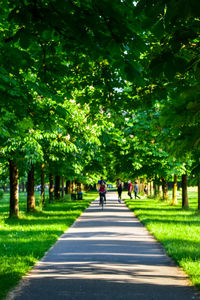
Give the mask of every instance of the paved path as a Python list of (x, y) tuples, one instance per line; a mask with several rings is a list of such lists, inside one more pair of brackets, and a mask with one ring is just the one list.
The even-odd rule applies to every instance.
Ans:
[(56, 244), (36, 266), (14, 291), (10, 293), (7, 299), (24, 300), (46, 300), (57, 299), (62, 300), (66, 299), (87, 300), (116, 300), (120, 299), (129, 300), (190, 300), (199, 299), (193, 287), (188, 286), (187, 278), (173, 263), (165, 254), (161, 247), (127, 208), (124, 204), (119, 204), (116, 199), (116, 195), (112, 193), (108, 195), (107, 203), (103, 212), (99, 207), (98, 201), (94, 201), (91, 205), (67, 232), (62, 235)]

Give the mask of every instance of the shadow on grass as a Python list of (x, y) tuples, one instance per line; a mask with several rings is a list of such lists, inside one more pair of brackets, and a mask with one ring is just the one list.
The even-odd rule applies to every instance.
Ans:
[(1, 223), (0, 238), (0, 300), (4, 297), (10, 288), (17, 284), (22, 275), (24, 275), (36, 261), (40, 259), (49, 248), (55, 243), (58, 238), (67, 228), (71, 226), (84, 209), (88, 207), (91, 201), (92, 200), (82, 200), (78, 202), (70, 201), (63, 201), (48, 203), (46, 205), (43, 209), (43, 211), (36, 211), (33, 213), (26, 213), (26, 202), (22, 201), (20, 204), (20, 218), (8, 218), (9, 201), (0, 202)]
[[(16, 226), (35, 226), (33, 225), (40, 226), (45, 226), (57, 224), (57, 225), (61, 224), (66, 225), (68, 226), (72, 224), (72, 223), (80, 214), (79, 212), (75, 213), (67, 213), (67, 212), (64, 214), (44, 214), (43, 217), (27, 218), (19, 219), (15, 219), (9, 218), (5, 220), (5, 224)], [(13, 231), (16, 228), (12, 228)], [(51, 231), (51, 230), (49, 227), (49, 231)]]
[(145, 226), (151, 231), (166, 250), (169, 255), (180, 265), (182, 266), (189, 275), (194, 284), (198, 287), (200, 286), (200, 273), (199, 269), (200, 257), (200, 238), (199, 234), (200, 228), (200, 223), (199, 212), (194, 206), (195, 201), (194, 200), (192, 208), (185, 210), (180, 207), (173, 207), (169, 204), (156, 200), (148, 200), (140, 201), (142, 200), (133, 201), (127, 200), (126, 203), (132, 211), (134, 211), (136, 215)]

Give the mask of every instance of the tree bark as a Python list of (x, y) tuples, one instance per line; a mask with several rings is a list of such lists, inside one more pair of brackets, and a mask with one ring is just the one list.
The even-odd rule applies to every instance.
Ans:
[(8, 192), (7, 191), (7, 184), (4, 184), (2, 185), (4, 193)]
[(55, 177), (55, 192), (54, 190), (55, 194), (53, 195), (55, 195), (55, 199), (59, 200), (60, 198), (60, 177), (61, 176), (57, 175)]
[(162, 186), (160, 183), (158, 186), (157, 184), (158, 193), (158, 197), (161, 198), (162, 198)]
[(64, 176), (62, 176), (62, 199), (64, 196)]
[(49, 174), (49, 202), (53, 201), (53, 193), (54, 189), (53, 182), (53, 175), (51, 174)]
[(19, 178), (18, 172), (18, 168), (14, 161), (10, 160), (9, 162), (10, 174), (10, 217), (18, 217), (19, 215), (19, 203), (18, 186), (18, 176)]
[(81, 183), (78, 182), (77, 185), (77, 192), (81, 192)]
[(22, 182), (22, 192), (26, 191), (25, 190), (25, 184), (26, 183)]
[(143, 180), (141, 186), (141, 191), (140, 192), (144, 193), (145, 184), (145, 180)]
[(152, 196), (152, 182), (150, 180), (150, 186), (149, 184), (150, 192), (150, 196)]
[(25, 187), (26, 189), (26, 193), (28, 193), (28, 183), (27, 181)]
[(178, 175), (174, 174), (174, 181), (173, 185), (172, 198), (172, 205), (176, 206), (178, 204), (177, 201), (177, 194), (178, 180)]
[(35, 209), (35, 203), (34, 186), (34, 167), (32, 163), (31, 168), (31, 169), (28, 173), (28, 184), (27, 201), (27, 211), (30, 212), (34, 211)]
[(44, 164), (42, 164), (41, 169), (41, 199), (42, 207), (45, 203), (45, 177), (44, 168)]
[(189, 208), (188, 198), (187, 191), (187, 174), (183, 174), (182, 177), (182, 208)]
[(74, 193), (78, 192), (77, 191), (77, 181), (75, 179), (74, 184)]
[(74, 183), (75, 182), (71, 181), (71, 191), (73, 194), (74, 190)]
[(65, 193), (68, 194), (70, 193), (70, 182), (68, 179), (66, 182), (66, 186)]
[(164, 200), (168, 199), (168, 189), (167, 182), (166, 178), (162, 177), (162, 185), (163, 199)]
[(89, 185), (87, 184), (84, 185), (84, 189), (87, 193), (89, 190)]
[(198, 210), (200, 210), (200, 176), (198, 176), (198, 183), (197, 181), (198, 189)]
[(154, 198), (158, 197), (157, 196), (157, 186), (154, 180), (153, 182), (153, 186), (154, 194)]

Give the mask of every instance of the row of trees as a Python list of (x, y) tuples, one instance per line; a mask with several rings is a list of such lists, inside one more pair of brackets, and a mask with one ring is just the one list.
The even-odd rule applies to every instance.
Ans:
[[(197, 184), (199, 189), (199, 151), (200, 147), (199, 124), (199, 46), (200, 39), (199, 34), (199, 19), (200, 5), (193, 1), (179, 1), (175, 4), (174, 1), (156, 1), (150, 2), (142, 1), (138, 1), (136, 7), (137, 15), (140, 20), (144, 34), (143, 39), (148, 47), (140, 57), (141, 72), (143, 79), (143, 84), (139, 85), (134, 82), (129, 82), (127, 86), (127, 94), (133, 97), (136, 110), (134, 117), (129, 115), (129, 123), (127, 127), (127, 136), (129, 133), (129, 139), (128, 144), (132, 145), (131, 150), (127, 151), (127, 156), (124, 160), (127, 162), (128, 157), (135, 162), (135, 174), (152, 178), (159, 184), (161, 180), (163, 184), (173, 175), (176, 187), (177, 175), (182, 176), (182, 185), (183, 189), (182, 204), (183, 207), (188, 207), (187, 190), (187, 175), (189, 174), (194, 184)], [(198, 198), (198, 207), (200, 210), (200, 192)]]
[[(44, 173), (49, 178), (52, 186), (52, 176), (64, 176), (65, 180), (77, 180), (83, 183), (93, 183), (101, 173), (113, 180), (118, 176), (124, 180), (140, 177), (158, 184), (162, 181), (165, 192), (166, 182), (173, 174), (175, 182), (178, 174), (182, 176), (183, 187), (186, 187), (186, 180), (188, 172), (198, 183), (199, 165), (199, 86), (199, 5), (194, 1), (166, 2), (162, 0), (148, 2), (144, 0), (133, 2), (128, 0), (120, 1), (78, 1), (71, 0), (47, 1), (23, 1), (3, 1), (0, 19), (2, 37), (0, 44), (1, 53), (0, 84), (1, 99), (0, 114), (0, 141), (1, 149), (0, 159), (2, 174), (9, 165), (10, 175), (11, 204), (10, 215), (18, 215), (18, 201), (17, 194), (18, 176), (22, 177), (28, 174), (28, 210), (34, 210), (33, 179), (34, 168), (41, 176), (42, 187), (44, 183)], [(183, 188), (183, 207), (188, 207), (186, 188)]]

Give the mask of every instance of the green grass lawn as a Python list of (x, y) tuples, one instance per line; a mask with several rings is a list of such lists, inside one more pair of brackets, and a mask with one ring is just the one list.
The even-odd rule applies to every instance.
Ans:
[[(178, 206), (174, 207), (170, 205), (171, 201), (165, 202), (153, 199), (140, 199), (124, 200), (130, 209), (134, 211), (136, 215), (140, 220), (156, 238), (164, 247), (169, 256), (171, 256), (185, 271), (189, 276), (193, 284), (197, 286), (200, 290), (200, 213), (197, 209), (197, 192), (191, 191), (189, 194), (189, 202), (190, 208), (184, 211), (181, 207), (181, 199), (178, 199)], [(127, 199), (127, 194), (124, 193), (124, 198)]]
[[(77, 218), (85, 208), (89, 206), (90, 202), (99, 195), (96, 193), (92, 193), (84, 194), (84, 200), (80, 200), (72, 201), (70, 200), (55, 202), (46, 205), (43, 209), (31, 214), (26, 214), (26, 193), (20, 193), (20, 219), (9, 219), (9, 195), (5, 193), (3, 200), (0, 201), (0, 299), (4, 298), (10, 288), (16, 285), (19, 280), (38, 260), (42, 258), (45, 252), (55, 243), (57, 239)], [(36, 192), (36, 197), (37, 203), (39, 206), (39, 193)]]

